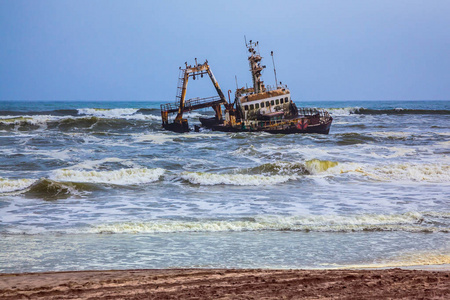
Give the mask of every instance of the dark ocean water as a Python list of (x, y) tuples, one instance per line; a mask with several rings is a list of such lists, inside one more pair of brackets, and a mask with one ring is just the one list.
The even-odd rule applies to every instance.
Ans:
[[(368, 266), (401, 266), (450, 263), (450, 101), (334, 101), (296, 103), (300, 106), (328, 108), (334, 119), (330, 135), (272, 135), (264, 133), (224, 133), (207, 131), (178, 134), (162, 130), (158, 102), (0, 102), (0, 103), (0, 272), (103, 269), (189, 267), (285, 268), (318, 268)], [(212, 114), (206, 110), (189, 114), (190, 125), (199, 124), (198, 117)]]

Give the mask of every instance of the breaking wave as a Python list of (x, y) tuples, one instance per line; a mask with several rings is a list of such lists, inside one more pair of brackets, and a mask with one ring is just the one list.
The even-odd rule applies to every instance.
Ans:
[(305, 163), (295, 162), (284, 162), (280, 161), (273, 163), (267, 163), (256, 167), (243, 170), (244, 173), (256, 174), (271, 175), (286, 175), (290, 176), (295, 175), (312, 175), (321, 173), (325, 171), (338, 165), (338, 162), (325, 160), (312, 159), (304, 162)]
[(133, 185), (153, 182), (159, 180), (161, 176), (165, 173), (165, 170), (160, 168), (151, 169), (141, 168), (133, 168), (131, 169), (123, 169), (112, 171), (84, 171), (64, 169), (54, 171), (50, 178), (32, 179), (10, 179), (0, 178), (0, 195), (12, 195), (25, 194), (29, 196), (39, 197), (45, 199), (49, 199), (65, 197), (72, 195), (81, 195), (81, 192), (95, 190), (100, 188), (97, 184)]
[(181, 173), (181, 178), (193, 184), (206, 185), (225, 185), (248, 186), (257, 186), (272, 185), (286, 182), (292, 180), (297, 180), (303, 175), (314, 175), (324, 173), (329, 169), (337, 166), (338, 162), (324, 160), (312, 159), (303, 163), (291, 162), (277, 162), (264, 164), (256, 167), (239, 170), (233, 174), (222, 174), (203, 172), (185, 172)]
[(419, 181), (442, 182), (450, 182), (450, 165), (436, 164), (414, 164), (406, 163), (404, 164), (398, 164), (385, 166), (375, 167), (373, 172), (375, 173), (370, 175), (375, 178), (379, 178), (382, 180), (398, 180)]
[(4, 118), (0, 118), (0, 130), (34, 130), (42, 128), (46, 128), (48, 123), (58, 118), (46, 115), (40, 115), (38, 116), (8, 116)]
[(450, 110), (437, 110), (415, 109), (405, 109), (401, 108), (387, 109), (379, 109), (381, 110), (373, 109), (369, 109), (361, 107), (346, 107), (344, 108), (329, 108), (327, 109), (332, 115), (337, 116), (348, 116), (353, 114), (374, 115), (380, 115), (384, 114), (391, 115), (403, 115), (407, 114), (416, 115), (450, 115)]
[(328, 108), (327, 111), (334, 116), (347, 116), (349, 115), (358, 113), (361, 109), (360, 107), (346, 107), (344, 108)]
[(89, 108), (81, 108), (83, 109), (78, 109), (78, 114), (81, 115), (86, 115), (98, 117), (115, 118), (119, 118), (125, 116), (129, 116), (135, 114), (138, 110), (139, 109), (129, 108), (121, 108), (111, 109)]
[(310, 174), (316, 174), (321, 173), (327, 171), (327, 170), (335, 167), (339, 164), (338, 162), (325, 160), (312, 159), (312, 160), (307, 161), (306, 160), (305, 165)]
[(416, 115), (420, 114), (427, 115), (446, 115), (450, 114), (450, 110), (434, 110), (412, 109), (402, 109), (404, 108), (387, 109), (379, 110), (362, 108), (355, 113), (360, 114), (372, 115), (383, 114), (390, 114), (394, 115), (411, 114)]
[(58, 198), (66, 198), (72, 195), (79, 195), (81, 191), (92, 190), (93, 187), (81, 185), (83, 184), (63, 183), (46, 178), (36, 179), (2, 179), (0, 181), (0, 195), (15, 195), (24, 194), (27, 196), (38, 197), (45, 200), (50, 200)]
[(0, 110), (0, 116), (19, 116), (24, 114), (25, 113), (32, 116), (37, 115), (42, 115), (63, 116), (75, 116), (78, 114), (78, 110), (74, 109), (56, 109), (58, 110), (42, 111), (25, 111), (27, 112), (21, 111)]
[(301, 163), (291, 162), (285, 162), (280, 161), (273, 163), (268, 163), (255, 167), (246, 169), (241, 172), (251, 174), (276, 175), (309, 175), (310, 173), (305, 164)]
[(181, 178), (193, 184), (206, 185), (227, 185), (248, 186), (271, 185), (286, 182), (295, 178), (291, 176), (286, 176), (278, 175), (268, 176), (257, 174), (252, 175), (250, 174), (220, 174), (201, 172), (184, 172), (181, 174)]
[[(48, 116), (44, 115), (40, 116), (24, 116), (16, 117), (0, 118), (0, 130), (20, 130), (53, 129), (57, 129), (65, 131), (70, 130), (88, 129), (89, 130), (102, 130), (130, 128), (139, 128), (143, 126), (153, 125), (155, 120), (160, 120), (160, 116), (136, 114), (136, 115), (123, 116), (120, 118), (109, 118), (98, 116), (89, 115), (73, 117), (68, 117)], [(158, 128), (160, 127), (158, 122)]]
[[(47, 200), (51, 200), (61, 198), (65, 198), (69, 197), (73, 195), (80, 195), (80, 191), (84, 188), (80, 186), (77, 187), (75, 184), (69, 183), (64, 183), (45, 178), (42, 178), (35, 183), (29, 188), (23, 191), (28, 196), (38, 197)], [(87, 188), (83, 189), (87, 191)]]
[(374, 166), (365, 164), (349, 163), (340, 163), (338, 167), (328, 170), (324, 173), (336, 174), (351, 173), (363, 175), (375, 180), (384, 181), (427, 182), (436, 182), (443, 183), (450, 182), (450, 166), (445, 164), (413, 164), (409, 163), (385, 165)]
[(67, 182), (77, 182), (98, 183), (122, 185), (132, 185), (153, 182), (159, 180), (161, 176), (165, 173), (165, 170), (160, 168), (151, 169), (143, 168), (131, 168), (129, 169), (123, 169), (111, 171), (84, 171), (65, 169), (53, 171), (51, 178), (58, 181)]
[(160, 109), (152, 108), (142, 108), (138, 110), (137, 113), (145, 114), (158, 113), (158, 114), (160, 113)]
[(13, 179), (1, 178), (0, 176), (0, 195), (10, 193), (21, 191), (29, 187), (34, 183), (36, 182), (36, 179)]
[(246, 218), (230, 220), (211, 220), (207, 219), (194, 221), (176, 220), (159, 220), (144, 222), (125, 222), (104, 224), (95, 226), (90, 229), (90, 232), (97, 233), (159, 233), (182, 232), (212, 232), (235, 231), (288, 231), (321, 232), (348, 232), (371, 231), (396, 231), (419, 232), (439, 232), (450, 233), (450, 227), (444, 227), (428, 226), (425, 220), (426, 216), (416, 212), (407, 213), (394, 215), (372, 214), (368, 214), (352, 216), (338, 216), (334, 215), (312, 216), (260, 216), (252, 218)]
[(441, 183), (450, 182), (450, 165), (441, 163), (428, 163), (420, 164), (404, 163), (381, 165), (376, 165), (362, 164), (350, 162), (340, 162), (325, 160), (312, 159), (303, 163), (291, 162), (280, 162), (264, 164), (257, 167), (244, 170), (243, 172), (252, 174), (281, 175), (289, 177), (289, 179), (295, 179), (302, 175), (338, 176), (347, 173), (366, 176), (373, 180), (386, 181), (424, 182), (439, 182)]

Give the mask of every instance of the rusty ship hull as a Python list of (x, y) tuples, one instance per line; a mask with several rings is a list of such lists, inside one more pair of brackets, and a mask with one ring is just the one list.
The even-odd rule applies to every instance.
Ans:
[(212, 131), (229, 132), (266, 132), (272, 134), (329, 134), (333, 118), (331, 116), (327, 121), (321, 122), (317, 124), (310, 124), (303, 122), (298, 122), (298, 120), (291, 120), (291, 122), (288, 121), (281, 125), (273, 124), (270, 126), (249, 126), (251, 127), (243, 126), (239, 127), (226, 125), (222, 123), (217, 122), (214, 118), (199, 118), (203, 128), (211, 129)]

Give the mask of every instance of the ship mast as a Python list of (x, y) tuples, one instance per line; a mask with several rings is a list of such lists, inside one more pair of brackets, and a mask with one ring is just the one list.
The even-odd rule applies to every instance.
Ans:
[(260, 64), (262, 58), (259, 53), (255, 49), (256, 46), (258, 46), (258, 42), (253, 42), (250, 39), (249, 43), (246, 43), (248, 50), (251, 55), (248, 57), (250, 68), (251, 74), (252, 72), (252, 77), (254, 92), (255, 93), (265, 92), (265, 86), (262, 80), (261, 79), (261, 72), (265, 67)]

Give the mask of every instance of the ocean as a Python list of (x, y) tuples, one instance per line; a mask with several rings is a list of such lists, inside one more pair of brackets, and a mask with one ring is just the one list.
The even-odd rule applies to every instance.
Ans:
[[(298, 102), (297, 106), (326, 108), (334, 119), (329, 135), (273, 135), (265, 133), (225, 133), (206, 130), (179, 134), (161, 129), (160, 102), (26, 101), (1, 101), (0, 106), (0, 273), (76, 270), (174, 268), (278, 268), (297, 269), (395, 267), (450, 263), (450, 101), (340, 101)], [(199, 124), (198, 117), (213, 112), (201, 110), (188, 114), (190, 126)]]

